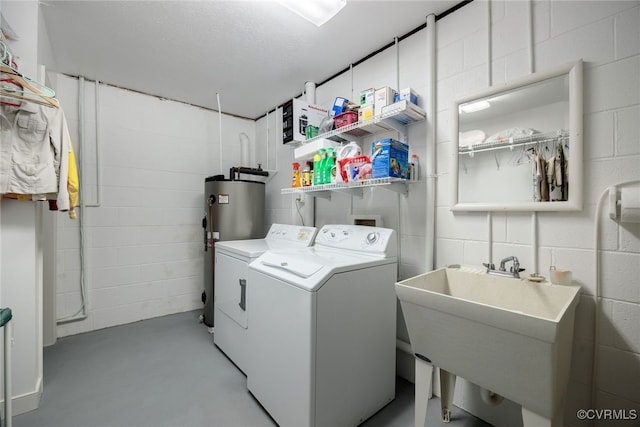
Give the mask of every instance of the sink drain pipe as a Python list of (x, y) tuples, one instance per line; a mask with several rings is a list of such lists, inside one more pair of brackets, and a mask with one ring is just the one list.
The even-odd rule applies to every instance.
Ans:
[(480, 394), (482, 401), (486, 404), (490, 406), (496, 406), (500, 404), (504, 399), (504, 397), (498, 394), (486, 389), (482, 388), (480, 388)]

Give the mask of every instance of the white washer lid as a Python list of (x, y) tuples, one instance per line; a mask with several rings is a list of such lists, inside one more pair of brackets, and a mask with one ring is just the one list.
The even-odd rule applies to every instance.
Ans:
[(285, 224), (272, 224), (265, 238), (261, 239), (254, 239), (223, 241), (214, 242), (216, 250), (220, 250), (239, 257), (250, 258), (256, 258), (266, 251), (269, 250), (292, 247), (305, 247), (310, 246), (313, 242), (317, 232), (317, 228)]
[(294, 257), (270, 252), (266, 252), (260, 259), (261, 264), (265, 266), (274, 268), (289, 273), (293, 274), (302, 278), (308, 278), (324, 267), (322, 265), (307, 259)]
[(214, 248), (217, 251), (229, 253), (237, 256), (249, 258), (256, 258), (269, 249), (269, 246), (265, 239), (252, 239), (248, 240), (220, 241), (215, 242)]
[(397, 259), (393, 257), (383, 258), (345, 250), (320, 248), (312, 246), (307, 248), (285, 249), (272, 249), (266, 252), (249, 264), (250, 275), (255, 271), (276, 278), (292, 285), (308, 291), (315, 291), (321, 288), (326, 281), (334, 274), (364, 268), (396, 263)]

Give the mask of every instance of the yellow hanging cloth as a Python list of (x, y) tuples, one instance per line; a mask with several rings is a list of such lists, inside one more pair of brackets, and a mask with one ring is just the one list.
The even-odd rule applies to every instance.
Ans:
[(75, 156), (71, 140), (69, 141), (68, 166), (68, 171), (67, 186), (69, 197), (69, 217), (72, 219), (77, 219), (77, 214), (74, 208), (78, 206), (79, 194), (79, 181), (76, 163)]

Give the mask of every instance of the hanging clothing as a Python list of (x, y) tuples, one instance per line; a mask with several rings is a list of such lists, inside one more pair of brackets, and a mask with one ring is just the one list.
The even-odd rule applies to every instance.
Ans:
[[(67, 186), (69, 197), (69, 211), (68, 211), (70, 219), (77, 219), (77, 214), (75, 209), (78, 205), (79, 197), (79, 180), (72, 142), (70, 140), (69, 145), (69, 160), (68, 158), (69, 168)], [(56, 200), (49, 200), (49, 210), (54, 211), (58, 210), (58, 208)]]
[[(78, 206), (79, 198), (79, 183), (78, 172), (72, 142), (69, 140), (69, 150), (68, 157), (69, 171), (68, 175), (67, 186), (69, 197), (69, 207), (68, 214), (71, 219), (77, 219), (77, 213), (74, 209)], [(9, 193), (4, 194), (0, 194), (0, 198), (7, 198), (22, 201), (43, 201), (44, 199), (40, 198), (36, 195)], [(48, 202), (50, 211), (59, 211), (56, 199), (49, 199)]]
[(22, 102), (20, 106), (4, 105), (0, 107), (0, 194), (14, 193), (20, 195), (32, 195), (32, 200), (55, 200), (60, 211), (69, 211), (70, 203), (68, 184), (69, 166), (70, 138), (65, 117), (62, 109), (49, 107), (29, 102)]
[(79, 180), (77, 167), (72, 143), (69, 140), (68, 167), (68, 172), (67, 189), (69, 197), (69, 217), (76, 220), (77, 216), (75, 209), (78, 205), (79, 197)]

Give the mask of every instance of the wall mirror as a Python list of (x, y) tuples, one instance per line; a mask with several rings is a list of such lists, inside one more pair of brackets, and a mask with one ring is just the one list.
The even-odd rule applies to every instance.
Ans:
[(532, 74), (516, 81), (456, 100), (452, 108), (453, 114), (451, 174), (452, 211), (561, 211), (582, 209), (582, 169), (583, 165), (582, 144), (582, 60), (549, 71)]

